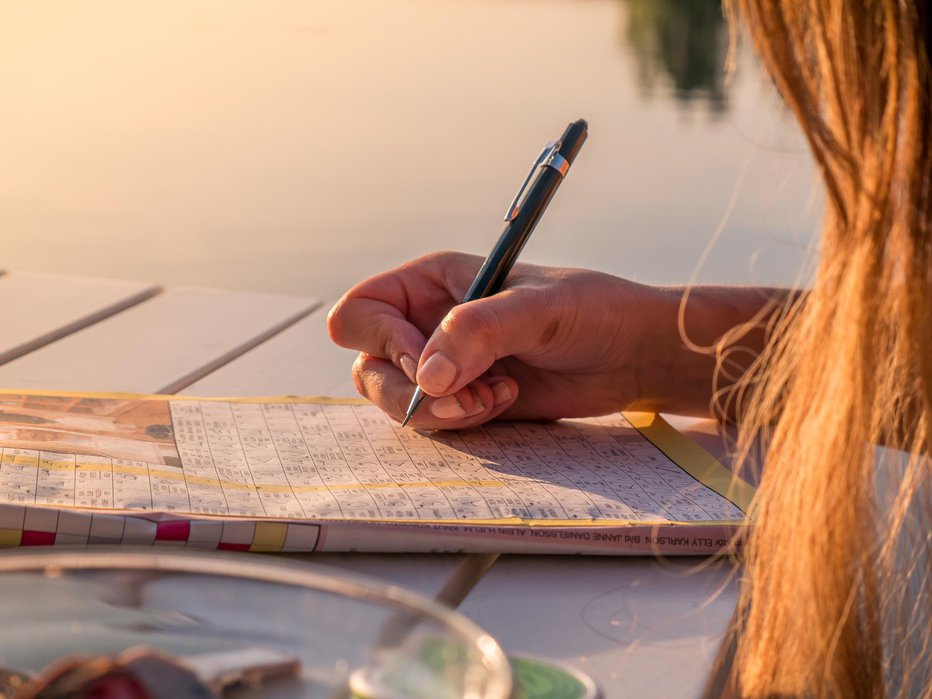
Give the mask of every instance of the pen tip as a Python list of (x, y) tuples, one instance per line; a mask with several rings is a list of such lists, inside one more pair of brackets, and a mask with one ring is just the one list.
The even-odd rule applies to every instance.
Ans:
[(403, 420), (401, 424), (402, 427), (405, 427), (411, 417), (411, 414), (407, 414)]

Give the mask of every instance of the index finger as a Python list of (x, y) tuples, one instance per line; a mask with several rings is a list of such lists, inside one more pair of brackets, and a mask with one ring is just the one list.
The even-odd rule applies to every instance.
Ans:
[(389, 303), (370, 298), (355, 298), (344, 296), (328, 313), (328, 329), (331, 339), (338, 345), (363, 352), (369, 355), (390, 361), (397, 367), (403, 370), (410, 380), (415, 381), (416, 364), (426, 342), (424, 335), (406, 319), (400, 310)]
[(345, 294), (329, 312), (328, 327), (331, 338), (336, 344), (388, 360), (403, 370), (413, 383), (418, 361), (426, 342), (426, 335), (431, 333), (465, 290), (482, 260), (474, 256), (457, 253), (432, 253), (358, 283)]

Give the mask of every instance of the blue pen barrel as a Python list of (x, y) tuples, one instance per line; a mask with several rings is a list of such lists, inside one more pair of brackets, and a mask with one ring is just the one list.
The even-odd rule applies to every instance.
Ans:
[(506, 278), (537, 223), (543, 214), (563, 177), (555, 170), (549, 167), (541, 167), (530, 189), (522, 202), (515, 218), (507, 224), (498, 241), (464, 297), (463, 303), (497, 293), (502, 287)]
[[(520, 253), (551, 200), (564, 177), (556, 168), (541, 165), (523, 200), (519, 202), (517, 214), (506, 226), (499, 239), (463, 299), (463, 303), (495, 294), (500, 290)], [(571, 166), (587, 137), (587, 122), (581, 119), (570, 124), (562, 135), (557, 153)]]

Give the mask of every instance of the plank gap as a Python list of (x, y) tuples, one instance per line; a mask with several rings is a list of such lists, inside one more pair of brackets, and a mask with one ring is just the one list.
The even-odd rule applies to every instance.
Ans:
[(269, 328), (255, 336), (246, 342), (171, 383), (156, 392), (162, 394), (174, 394), (201, 379), (282, 332), (308, 316), (320, 307), (320, 301)]
[(153, 286), (91, 313), (20, 344), (0, 354), (0, 366), (72, 334), (148, 300), (163, 292), (164, 288), (160, 286)]

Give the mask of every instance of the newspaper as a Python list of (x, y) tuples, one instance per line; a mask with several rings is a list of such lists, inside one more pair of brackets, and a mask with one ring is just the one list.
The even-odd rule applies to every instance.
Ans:
[(654, 415), (631, 414), (544, 423), (492, 423), (462, 432), (421, 432), (401, 427), (372, 405), (359, 401), (289, 398), (249, 399), (192, 399), (169, 396), (32, 393), (0, 393), (0, 545), (168, 545), (258, 551), (482, 551), (572, 553), (699, 553), (719, 550), (743, 530), (753, 490)]

